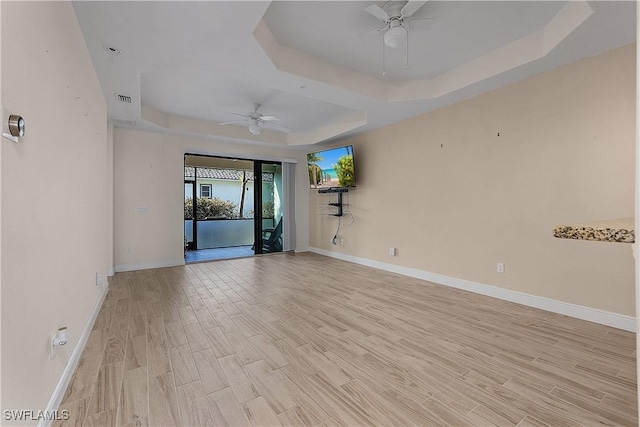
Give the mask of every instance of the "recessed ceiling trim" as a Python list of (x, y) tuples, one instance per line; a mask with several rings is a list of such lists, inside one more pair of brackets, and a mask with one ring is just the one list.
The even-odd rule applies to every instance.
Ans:
[(134, 120), (122, 119), (124, 118), (111, 117), (112, 123), (115, 125), (125, 126), (132, 127), (136, 125), (136, 121)]
[(168, 114), (143, 104), (141, 106), (141, 118), (146, 121), (166, 129), (183, 133), (203, 135), (217, 137), (239, 141), (253, 142), (258, 141), (271, 144), (286, 145), (286, 134), (265, 130), (258, 135), (253, 135), (247, 132), (246, 127), (236, 126), (219, 126), (217, 122), (178, 116)]
[[(487, 79), (530, 62), (544, 56), (542, 32), (524, 37), (498, 49), (455, 68), (432, 79), (433, 90), (432, 97), (439, 97)], [(396, 98), (391, 100), (398, 100), (421, 99), (419, 90), (415, 85), (420, 81), (410, 81), (395, 92)]]
[(318, 143), (356, 129), (367, 124), (367, 114), (365, 110), (355, 112), (346, 117), (315, 130), (304, 132), (297, 132), (288, 134), (262, 129), (259, 135), (253, 135), (247, 132), (246, 127), (242, 126), (219, 126), (217, 122), (171, 115), (142, 104), (141, 109), (141, 119), (165, 129), (183, 133), (196, 134), (247, 142), (261, 142), (269, 144), (286, 145), (308, 145)]
[[(199, 136), (205, 139), (271, 147), (289, 147), (326, 139), (334, 140), (377, 129), (605, 51), (635, 42), (637, 3), (629, 1), (601, 1), (511, 2), (503, 8), (487, 0), (487, 10), (473, 2), (433, 1), (422, 12), (439, 20), (423, 39), (412, 38), (409, 45), (422, 56), (412, 56), (409, 70), (405, 72), (403, 52), (387, 50), (390, 74), (381, 77), (382, 39), (360, 38), (356, 35), (376, 24), (359, 2), (258, 2), (73, 2), (74, 9), (106, 99), (109, 116), (136, 121), (135, 129), (161, 133)], [(293, 129), (292, 134), (262, 141), (267, 133), (254, 137), (244, 128), (231, 129), (229, 136), (221, 135), (217, 122), (227, 121), (226, 111), (247, 111), (251, 102), (264, 99), (273, 100), (276, 114)], [(115, 57), (105, 51), (105, 41), (118, 42), (123, 54)], [(131, 104), (118, 101), (115, 93), (131, 95)], [(196, 118), (188, 123), (171, 115)], [(156, 26), (153, 22), (171, 22), (171, 26)], [(225, 36), (225, 43), (207, 43)], [(301, 52), (325, 59), (323, 63)]]
[(312, 55), (279, 45), (273, 34), (264, 20), (260, 21), (253, 34), (256, 40), (278, 70), (362, 94), (388, 102), (395, 102), (433, 99), (467, 87), (531, 62), (547, 55), (586, 20), (594, 12), (586, 0), (573, 0), (567, 2), (553, 18), (543, 28), (450, 70), (433, 78), (417, 79), (404, 82), (388, 83), (328, 62)]
[(589, 18), (594, 12), (590, 5), (584, 0), (579, 1), (568, 1), (566, 5), (558, 12), (544, 28), (543, 32), (544, 42), (544, 47), (545, 55), (552, 51), (563, 40), (567, 37)]
[(316, 81), (324, 83), (350, 91), (359, 93), (368, 97), (383, 100), (387, 100), (387, 85), (382, 81), (341, 66), (330, 63), (310, 54), (279, 45), (265, 21), (261, 19), (253, 33), (255, 39), (277, 69), (281, 71)]
[[(514, 41), (489, 53), (440, 75), (433, 79), (433, 87), (437, 89), (433, 96), (439, 97), (531, 62), (546, 56), (589, 17), (594, 12), (585, 0), (569, 1), (551, 20), (542, 30)], [(421, 92), (410, 85), (415, 82), (409, 82), (404, 89), (395, 92), (401, 100), (414, 99), (421, 98), (409, 98)]]
[(288, 135), (288, 145), (309, 145), (324, 141), (358, 128), (367, 124), (367, 113), (364, 111), (358, 111), (340, 120), (329, 124), (313, 131), (293, 133)]

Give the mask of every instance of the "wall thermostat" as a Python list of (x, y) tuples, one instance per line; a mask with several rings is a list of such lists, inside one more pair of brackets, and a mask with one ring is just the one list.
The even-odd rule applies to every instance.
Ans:
[(8, 125), (10, 134), (14, 137), (20, 137), (24, 136), (25, 132), (25, 124), (24, 120), (21, 116), (15, 115), (9, 115)]

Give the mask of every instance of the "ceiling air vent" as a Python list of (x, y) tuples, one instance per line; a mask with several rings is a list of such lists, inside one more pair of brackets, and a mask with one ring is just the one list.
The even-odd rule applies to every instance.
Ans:
[(116, 94), (116, 99), (120, 102), (131, 104), (132, 102), (132, 98), (129, 96), (120, 94)]

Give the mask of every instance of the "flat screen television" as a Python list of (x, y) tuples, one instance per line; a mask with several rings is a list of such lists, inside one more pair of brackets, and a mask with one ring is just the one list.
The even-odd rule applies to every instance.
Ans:
[(307, 154), (309, 180), (311, 189), (328, 189), (351, 188), (356, 186), (355, 178), (354, 159), (353, 145), (351, 145), (341, 147), (323, 150)]

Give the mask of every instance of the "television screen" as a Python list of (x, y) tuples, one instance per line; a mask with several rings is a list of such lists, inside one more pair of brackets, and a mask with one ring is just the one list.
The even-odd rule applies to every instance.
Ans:
[(352, 145), (329, 149), (307, 154), (309, 178), (311, 189), (347, 188), (356, 186), (355, 179), (353, 147)]

